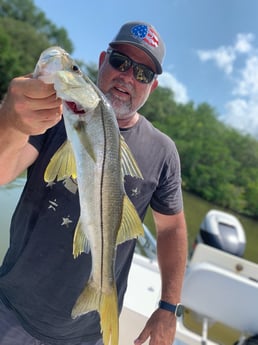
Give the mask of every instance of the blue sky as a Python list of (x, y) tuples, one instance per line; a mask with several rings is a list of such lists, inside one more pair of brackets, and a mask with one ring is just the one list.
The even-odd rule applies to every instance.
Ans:
[(183, 103), (193, 101), (195, 105), (205, 102), (209, 103), (215, 110), (221, 120), (240, 130), (258, 136), (258, 0), (252, 0), (141, 0), (121, 1), (115, 0), (108, 1), (80, 0), (67, 1), (61, 0), (34, 0), (35, 5), (41, 9), (51, 21), (59, 27), (64, 27), (74, 45), (73, 57), (81, 59), (87, 63), (97, 63), (100, 51), (105, 49), (122, 24), (128, 21), (140, 20), (152, 23), (160, 33), (166, 43), (166, 54), (163, 67), (164, 73), (159, 79), (161, 85), (170, 87), (174, 92), (177, 101)]

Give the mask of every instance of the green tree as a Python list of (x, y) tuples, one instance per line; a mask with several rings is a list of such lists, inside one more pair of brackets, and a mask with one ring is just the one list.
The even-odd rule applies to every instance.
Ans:
[(32, 72), (41, 52), (50, 45), (60, 45), (69, 52), (72, 52), (73, 46), (64, 28), (59, 29), (46, 18), (44, 13), (36, 8), (31, 0), (14, 0), (12, 1), (0, 0), (0, 84), (0, 100), (3, 98), (10, 80), (14, 77)]
[(144, 103), (146, 104), (139, 110), (145, 115), (146, 113), (146, 117), (152, 122), (162, 123), (171, 112), (173, 113), (173, 109), (174, 111), (176, 107), (176, 103), (174, 100), (174, 96), (171, 90), (167, 88), (159, 87), (157, 87), (157, 89), (153, 91), (149, 98), (148, 102)]
[(73, 45), (71, 41), (68, 37), (67, 32), (63, 27), (59, 28), (56, 25), (46, 18), (45, 14), (38, 8), (34, 4), (33, 0), (0, 0), (0, 17), (11, 18), (15, 19), (18, 21), (26, 23), (32, 27), (33, 27), (35, 31), (42, 34), (47, 40), (51, 45), (61, 45), (64, 49), (70, 53), (72, 53), (73, 49)]

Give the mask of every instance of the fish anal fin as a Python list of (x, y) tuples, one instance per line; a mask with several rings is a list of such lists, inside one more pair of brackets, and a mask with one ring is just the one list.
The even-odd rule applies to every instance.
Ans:
[(144, 231), (142, 223), (136, 210), (134, 206), (130, 200), (127, 195), (124, 195), (123, 205), (123, 209), (120, 227), (118, 233), (117, 237), (116, 244), (119, 244), (124, 242), (130, 239), (136, 238), (144, 235)]
[(101, 291), (96, 289), (93, 282), (90, 277), (90, 279), (84, 288), (84, 289), (78, 298), (72, 310), (71, 316), (74, 319), (87, 313), (94, 310), (98, 310), (99, 312), (100, 307), (100, 303)]
[(89, 253), (90, 251), (90, 247), (89, 242), (83, 230), (81, 221), (79, 218), (79, 220), (76, 227), (73, 240), (73, 254), (74, 258), (77, 258), (82, 252)]
[(44, 173), (44, 178), (45, 182), (53, 182), (56, 178), (58, 182), (59, 181), (64, 180), (70, 177), (74, 179), (77, 178), (75, 157), (73, 151), (70, 141), (66, 140), (60, 147), (52, 157)]
[(143, 179), (142, 173), (141, 172), (135, 159), (134, 158), (132, 153), (130, 149), (126, 143), (122, 135), (120, 135), (121, 153), (121, 164), (122, 174), (123, 176), (128, 175), (138, 178)]

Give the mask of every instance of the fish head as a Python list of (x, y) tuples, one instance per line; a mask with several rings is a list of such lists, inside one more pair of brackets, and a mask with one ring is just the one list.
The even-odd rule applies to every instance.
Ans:
[(82, 75), (81, 70), (74, 70), (70, 71), (66, 70), (61, 70), (56, 73), (54, 79), (54, 86), (56, 90), (57, 94), (70, 109), (74, 114), (85, 114), (89, 112), (94, 110), (97, 106), (100, 100), (100, 98), (92, 84), (89, 79)]
[(75, 63), (70, 56), (65, 50), (58, 46), (54, 46), (47, 49), (42, 52), (36, 65), (33, 75), (34, 78), (40, 79), (46, 83), (54, 83), (54, 77), (57, 71), (66, 70), (70, 70), (74, 68)]
[(81, 115), (96, 108), (100, 99), (91, 81), (85, 76), (83, 74), (79, 67), (71, 57), (63, 48), (56, 46), (47, 49), (42, 52), (36, 65), (33, 76), (34, 77), (39, 79), (46, 83), (53, 83), (58, 97), (62, 99), (64, 104), (69, 108), (72, 113)]

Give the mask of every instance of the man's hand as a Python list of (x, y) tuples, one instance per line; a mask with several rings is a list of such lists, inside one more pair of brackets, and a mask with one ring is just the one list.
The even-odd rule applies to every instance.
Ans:
[(135, 345), (141, 345), (150, 338), (149, 345), (172, 345), (175, 336), (176, 328), (176, 318), (174, 314), (168, 311), (160, 309), (157, 309), (151, 316), (147, 322), (143, 330), (138, 337), (134, 342)]
[(53, 85), (45, 84), (41, 80), (34, 79), (29, 76), (14, 78), (11, 82), (7, 93), (0, 107), (0, 185), (8, 183), (17, 177), (23, 171), (35, 161), (38, 155), (37, 150), (27, 142), (30, 135), (35, 135), (42, 134), (48, 129), (60, 121), (62, 114), (61, 100), (57, 98)]
[(61, 118), (62, 111), (61, 104), (61, 100), (57, 98), (53, 85), (49, 84), (46, 84), (39, 80), (30, 78), (28, 76), (24, 77), (14, 78), (11, 82), (6, 96), (2, 104), (0, 112), (1, 119), (1, 123), (5, 127), (10, 129), (10, 128), (27, 135), (35, 135), (44, 133), (49, 128), (55, 125)]

